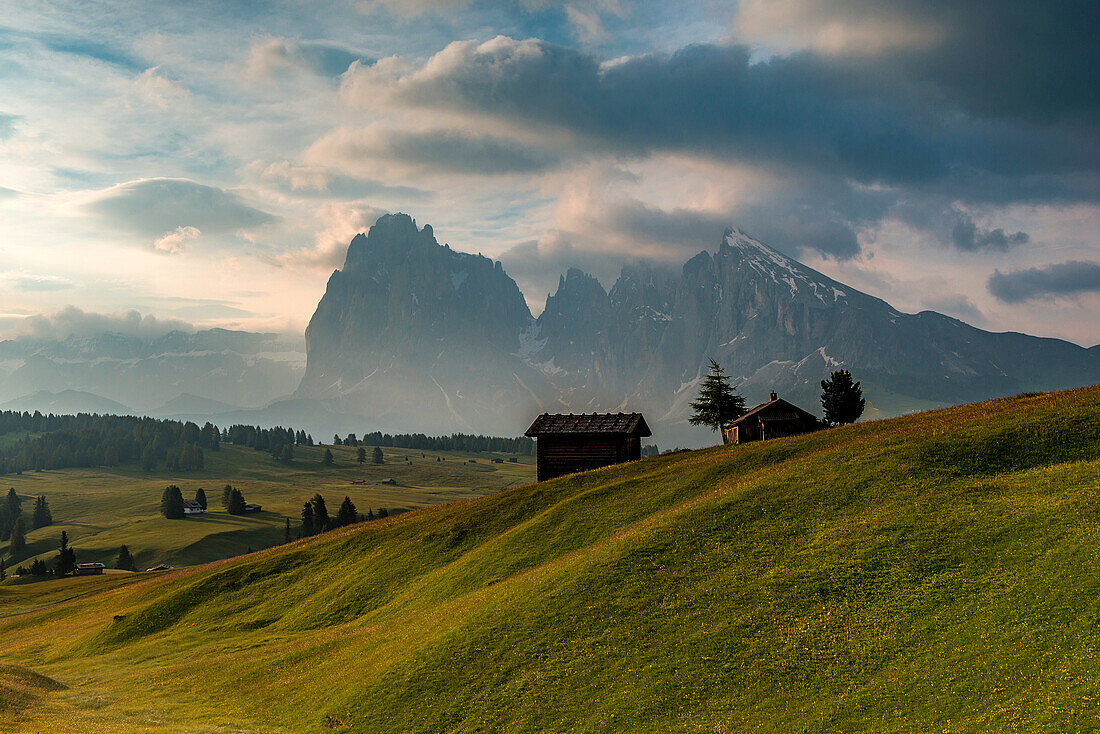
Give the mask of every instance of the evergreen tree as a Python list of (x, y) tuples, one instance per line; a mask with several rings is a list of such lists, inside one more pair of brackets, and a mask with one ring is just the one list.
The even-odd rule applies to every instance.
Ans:
[(846, 370), (837, 370), (832, 372), (829, 380), (821, 380), (822, 391), (821, 401), (824, 411), (825, 421), (834, 425), (853, 423), (862, 415), (865, 405), (865, 401), (862, 396), (860, 382), (853, 383), (851, 373)]
[(143, 469), (148, 472), (154, 470), (157, 465), (157, 456), (155, 448), (152, 444), (148, 444), (142, 452), (141, 457), (141, 461)]
[(368, 507), (368, 512), (366, 516), (366, 520), (371, 521), (375, 519), (375, 516), (372, 509)]
[(313, 523), (316, 532), (324, 532), (330, 529), (331, 525), (331, 520), (328, 513), (325, 501), (322, 495), (318, 493), (311, 500), (313, 512)]
[(49, 508), (45, 495), (41, 495), (36, 498), (35, 505), (32, 516), (32, 528), (37, 529), (50, 525), (53, 521), (51, 512)]
[(301, 513), (302, 527), (301, 533), (304, 538), (313, 535), (315, 531), (313, 509), (311, 502), (305, 502)]
[(38, 576), (46, 576), (48, 573), (48, 568), (46, 562), (40, 559), (36, 559), (31, 563), (30, 570), (31, 575)]
[(233, 488), (231, 485), (227, 484), (223, 487), (222, 494), (222, 498), (221, 503), (224, 509), (228, 510), (229, 506), (230, 498)]
[(6, 566), (4, 559), (0, 558), (0, 581), (4, 581), (7, 577)]
[(227, 510), (230, 515), (241, 515), (245, 513), (246, 502), (242, 493), (238, 489), (233, 488), (230, 495), (229, 502)]
[(345, 526), (356, 523), (358, 519), (357, 509), (349, 497), (346, 495), (338, 511), (337, 518), (337, 526)]
[(9, 553), (13, 559), (20, 558), (26, 547), (26, 528), (25, 523), (22, 517), (18, 517), (15, 521), (12, 528), (10, 539)]
[(349, 433), (345, 441), (345, 445), (354, 447), (360, 445), (355, 433)]
[(9, 488), (9, 491), (6, 496), (4, 502), (6, 513), (13, 521), (20, 516), (22, 501), (13, 488)]
[(195, 501), (201, 506), (204, 511), (208, 508), (208, 501), (204, 489), (200, 487), (196, 490)]
[(282, 452), (282, 461), (289, 463), (294, 460), (294, 452), (293, 447), (290, 443), (283, 445)]
[(380, 508), (377, 517), (380, 519), (388, 517), (389, 515), (388, 511), (383, 507), (384, 508)]
[(179, 487), (175, 485), (170, 485), (163, 491), (160, 509), (161, 513), (168, 519), (183, 519), (185, 515), (182, 493)]
[(71, 573), (75, 569), (76, 563), (75, 549), (69, 546), (69, 540), (66, 532), (62, 530), (60, 541), (58, 555), (56, 559), (56, 571), (58, 576), (65, 576)]
[(114, 567), (119, 570), (130, 571), (136, 571), (136, 566), (135, 561), (128, 548), (126, 545), (122, 545), (119, 550), (117, 559)]
[(290, 519), (288, 516), (285, 520), (284, 543), (288, 543), (292, 541)]
[(366, 451), (364, 447), (360, 446), (357, 451), (357, 462), (362, 466), (366, 461)]
[(343, 443), (338, 435), (334, 435), (333, 444), (335, 446), (339, 446)]
[(326, 448), (323, 456), (322, 463), (326, 466), (332, 466), (334, 463), (334, 457), (331, 451)]
[(730, 378), (726, 375), (724, 370), (715, 360), (710, 359), (710, 371), (704, 379), (697, 399), (690, 404), (694, 412), (689, 419), (690, 425), (703, 425), (720, 432), (727, 424), (741, 416), (745, 411), (745, 400), (730, 384)]
[(373, 448), (372, 455), (372, 463), (378, 465), (384, 464), (384, 457), (381, 448), (377, 446)]

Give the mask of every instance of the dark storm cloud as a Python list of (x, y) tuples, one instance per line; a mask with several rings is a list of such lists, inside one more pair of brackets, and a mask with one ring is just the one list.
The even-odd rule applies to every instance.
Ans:
[(1046, 299), (1100, 291), (1100, 263), (1083, 261), (1072, 261), (1058, 264), (1003, 273), (998, 270), (991, 276), (988, 282), (989, 291), (998, 299), (1007, 303), (1018, 303), (1035, 299)]
[(1007, 235), (1002, 228), (984, 230), (978, 227), (971, 217), (963, 215), (959, 217), (952, 230), (951, 238), (954, 245), (962, 250), (973, 251), (985, 249), (1006, 250), (1029, 241), (1030, 237), (1026, 232), (1019, 231)]
[(1070, 117), (1042, 124), (959, 114), (951, 90), (912, 75), (901, 62), (864, 63), (804, 53), (754, 63), (746, 46), (692, 45), (673, 54), (650, 54), (602, 65), (589, 53), (536, 41), (499, 38), (481, 45), (454, 43), (420, 70), (398, 81), (396, 92), (406, 102), (424, 107), (456, 109), (574, 133), (600, 149), (628, 156), (645, 156), (659, 151), (681, 152), (843, 177), (860, 182), (924, 188), (949, 185), (954, 179), (968, 186), (985, 178), (1030, 176), (1096, 170), (1100, 165), (1100, 144), (1091, 130), (1075, 127)]

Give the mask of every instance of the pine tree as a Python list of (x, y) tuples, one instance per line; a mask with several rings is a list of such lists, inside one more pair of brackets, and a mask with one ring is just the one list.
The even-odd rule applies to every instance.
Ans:
[(4, 559), (0, 558), (0, 581), (4, 581), (7, 577), (6, 566)]
[(5, 501), (5, 506), (8, 514), (13, 520), (21, 514), (21, 509), (22, 501), (13, 488), (9, 488), (9, 491), (6, 496)]
[(380, 519), (388, 517), (389, 515), (388, 511), (383, 507), (384, 508), (380, 508), (377, 517)]
[(284, 543), (288, 543), (292, 541), (290, 519), (288, 516), (285, 520)]
[(322, 463), (326, 466), (332, 466), (334, 463), (334, 457), (331, 451), (326, 448), (323, 456)]
[(126, 545), (122, 545), (119, 550), (117, 559), (114, 567), (119, 570), (130, 571), (136, 571), (136, 566), (135, 561), (127, 546)]
[(294, 452), (293, 448), (291, 444), (285, 444), (282, 448), (282, 462), (290, 463), (294, 458)]
[(32, 528), (37, 529), (50, 525), (53, 521), (51, 512), (49, 508), (45, 495), (41, 495), (36, 498), (35, 505), (32, 516)]
[(9, 553), (13, 559), (20, 558), (26, 547), (26, 528), (25, 523), (22, 517), (18, 517), (13, 524), (10, 539)]
[(166, 519), (183, 519), (185, 515), (182, 493), (179, 487), (175, 485), (171, 485), (166, 487), (162, 495), (160, 510)]
[(729, 423), (742, 415), (745, 410), (745, 400), (730, 384), (730, 378), (726, 375), (724, 370), (715, 360), (710, 359), (710, 371), (704, 379), (697, 399), (690, 404), (694, 412), (689, 419), (690, 425), (703, 425), (719, 432)]
[(372, 463), (377, 465), (384, 464), (384, 457), (381, 448), (377, 446), (373, 448), (372, 455)]
[(330, 529), (331, 525), (331, 520), (328, 513), (325, 501), (322, 495), (318, 493), (311, 500), (313, 511), (313, 523), (316, 532), (324, 532)]
[(366, 461), (366, 451), (364, 447), (360, 446), (357, 451), (357, 462), (362, 466)]
[(313, 535), (315, 532), (314, 520), (312, 504), (309, 501), (305, 502), (301, 513), (302, 527), (301, 533), (304, 538)]
[(204, 511), (208, 508), (208, 501), (204, 489), (200, 487), (196, 490), (195, 501), (201, 506)]
[(241, 515), (245, 513), (246, 502), (242, 493), (234, 487), (231, 492), (227, 510), (230, 515)]
[(368, 512), (366, 516), (366, 520), (371, 521), (375, 519), (375, 516), (372, 509), (368, 507)]
[(341, 527), (356, 523), (358, 518), (357, 508), (348, 496), (345, 497), (338, 511), (337, 518), (337, 525)]
[(230, 498), (233, 488), (231, 485), (227, 484), (223, 487), (222, 494), (222, 498), (221, 503), (224, 509), (228, 510), (229, 506)]
[(853, 423), (861, 416), (865, 407), (865, 401), (862, 396), (860, 382), (853, 383), (851, 373), (846, 370), (837, 370), (831, 373), (829, 380), (821, 380), (822, 391), (821, 401), (824, 411), (825, 421), (834, 425)]
[(334, 435), (333, 444), (334, 446), (338, 446), (342, 445), (342, 441), (338, 435)]
[(76, 565), (76, 560), (75, 549), (69, 546), (69, 540), (66, 532), (62, 530), (60, 541), (58, 555), (56, 559), (56, 571), (58, 576), (66, 576), (74, 570)]

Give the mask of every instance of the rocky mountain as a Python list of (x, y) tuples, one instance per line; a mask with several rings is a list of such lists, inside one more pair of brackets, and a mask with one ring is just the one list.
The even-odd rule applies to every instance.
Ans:
[(751, 405), (773, 390), (817, 413), (820, 380), (837, 367), (848, 368), (863, 383), (871, 417), (1034, 390), (1054, 389), (1100, 382), (1100, 349), (1013, 333), (989, 333), (935, 312), (903, 314), (883, 301), (828, 278), (739, 231), (727, 231), (716, 252), (699, 252), (677, 274), (646, 264), (627, 265), (609, 292), (594, 278), (574, 268), (563, 275), (540, 316), (533, 319), (518, 288), (499, 263), (439, 245), (430, 226), (421, 229), (405, 214), (383, 216), (367, 233), (352, 240), (344, 267), (334, 272), (307, 330), (307, 369), (296, 397), (317, 400), (368, 417), (377, 428), (430, 431), (473, 430), (498, 434), (518, 434), (534, 414), (544, 410), (588, 411), (629, 408), (645, 411), (661, 442), (699, 444), (709, 437), (685, 424), (689, 406), (710, 357), (718, 360), (735, 377)]
[(0, 342), (0, 401), (46, 411), (58, 403), (47, 396), (56, 392), (66, 396), (64, 404), (76, 404), (71, 398), (78, 394), (91, 395), (76, 403), (89, 406), (121, 406), (131, 412), (166, 415), (167, 411), (262, 406), (295, 390), (304, 372), (304, 346), (298, 339), (279, 335), (214, 329), (192, 332), (174, 331), (158, 336), (144, 336), (107, 332), (52, 339), (25, 336)]
[(306, 330), (307, 368), (296, 397), (321, 401), (344, 412), (370, 417), (375, 428), (432, 432), (475, 431), (515, 434), (521, 418), (555, 391), (542, 372), (516, 356), (522, 352), (533, 320), (521, 292), (499, 263), (477, 255), (456, 252), (436, 241), (431, 226), (419, 228), (407, 214), (383, 215), (367, 234), (353, 238), (343, 267), (331, 275), (325, 293)]

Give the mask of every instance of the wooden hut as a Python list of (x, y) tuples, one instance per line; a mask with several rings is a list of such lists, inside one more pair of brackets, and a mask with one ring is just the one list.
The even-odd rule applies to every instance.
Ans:
[(723, 442), (736, 444), (802, 434), (823, 428), (824, 424), (814, 415), (778, 397), (776, 393), (772, 391), (769, 401), (753, 408), (722, 430)]
[(541, 481), (576, 472), (589, 470), (641, 458), (641, 439), (653, 435), (641, 413), (604, 414), (541, 414), (532, 424), (524, 435), (536, 438), (537, 478)]

